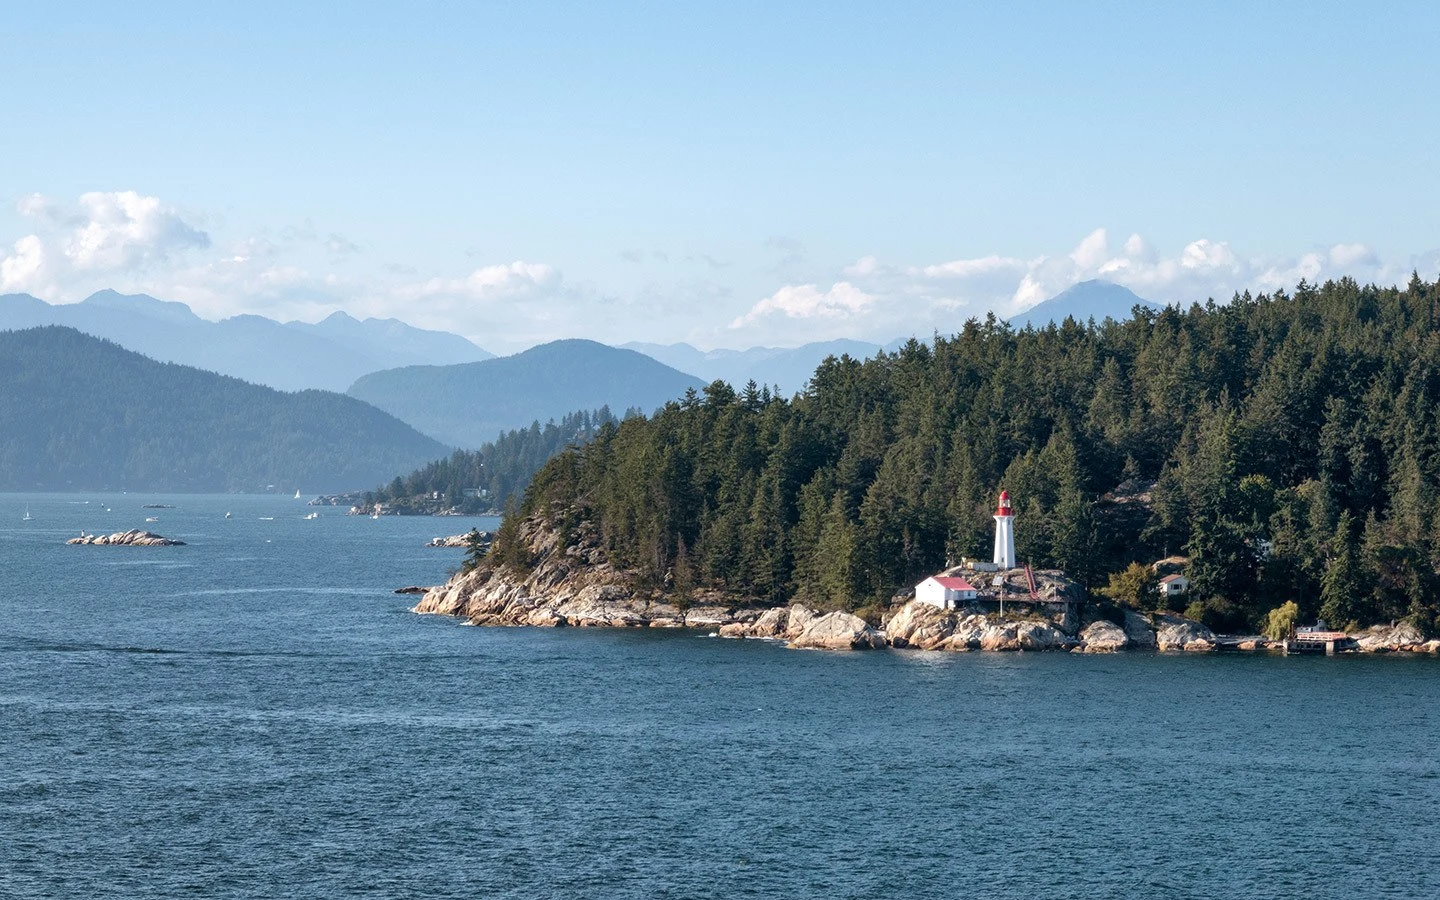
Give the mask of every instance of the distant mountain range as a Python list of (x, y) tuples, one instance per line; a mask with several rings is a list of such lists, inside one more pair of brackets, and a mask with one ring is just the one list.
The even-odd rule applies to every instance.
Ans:
[(751, 380), (762, 386), (779, 386), (781, 394), (788, 395), (803, 390), (818, 365), (827, 357), (847, 354), (857, 359), (867, 359), (884, 349), (881, 345), (855, 340), (843, 339), (806, 344), (795, 348), (756, 347), (745, 350), (722, 349), (702, 351), (686, 343), (662, 344), (631, 342), (620, 347), (642, 353), (678, 370), (698, 377), (707, 383), (719, 379), (738, 389)]
[(421, 431), (450, 444), (473, 449), (497, 438), (502, 431), (556, 419), (578, 410), (593, 410), (608, 406), (617, 417), (630, 407), (649, 413), (692, 388), (702, 389), (704, 382), (635, 351), (607, 346), (593, 341), (572, 339), (547, 343), (512, 356), (452, 366), (414, 366), (373, 373), (357, 380), (347, 393), (396, 416)]
[(322, 391), (282, 392), (186, 366), (161, 363), (73, 329), (54, 326), (0, 333), (0, 490), (264, 491), (268, 488), (313, 492), (368, 488), (450, 451), (392, 416), (351, 397)]
[(1159, 311), (1162, 307), (1142, 298), (1123, 286), (1102, 280), (1090, 280), (1079, 283), (1023, 312), (1011, 317), (1008, 322), (1018, 330), (1032, 324), (1035, 328), (1043, 328), (1051, 322), (1058, 324), (1070, 316), (1082, 325), (1092, 318), (1098, 323), (1108, 317), (1120, 321), (1129, 319), (1136, 305)]
[(448, 364), (487, 360), (494, 356), (459, 335), (415, 328), (395, 319), (357, 320), (340, 311), (318, 323), (280, 322), (257, 315), (239, 315), (215, 323), (199, 317), (184, 303), (107, 291), (98, 292), (80, 303), (53, 305), (27, 294), (0, 295), (0, 330), (62, 325), (112, 341), (157, 360), (193, 366), (283, 390), (321, 389), (342, 392), (359, 377), (378, 370), (422, 363)]

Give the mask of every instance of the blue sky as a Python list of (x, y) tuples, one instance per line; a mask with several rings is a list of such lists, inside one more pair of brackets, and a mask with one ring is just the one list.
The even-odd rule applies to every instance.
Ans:
[(1008, 314), (1085, 277), (1110, 277), (1157, 301), (1185, 301), (1341, 274), (1383, 280), (1440, 275), (1435, 48), (1440, 45), (1440, 12), (1431, 4), (1225, 4), (1173, 10), (1154, 4), (1009, 4), (1003, 9), (945, 4), (381, 4), (105, 5), (50, 3), (9, 10), (0, 63), (8, 127), (0, 130), (0, 289), (72, 302), (105, 285), (186, 301), (211, 318), (242, 312), (313, 319), (339, 308), (454, 330), (501, 351), (564, 335), (740, 346), (948, 331), (990, 308)]

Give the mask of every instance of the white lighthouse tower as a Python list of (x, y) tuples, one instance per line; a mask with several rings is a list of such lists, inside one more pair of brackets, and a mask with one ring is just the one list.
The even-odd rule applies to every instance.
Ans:
[(1008, 491), (1001, 490), (998, 507), (994, 517), (996, 524), (994, 548), (994, 564), (1004, 570), (1015, 568), (1015, 550), (1013, 524), (1013, 518)]

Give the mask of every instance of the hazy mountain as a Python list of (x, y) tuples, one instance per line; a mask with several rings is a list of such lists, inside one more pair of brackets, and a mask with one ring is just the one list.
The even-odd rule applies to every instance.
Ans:
[(68, 328), (46, 327), (0, 333), (0, 490), (106, 490), (253, 491), (273, 485), (283, 490), (321, 491), (364, 488), (448, 452), (447, 448), (389, 415), (351, 397), (323, 391), (282, 392), (194, 368), (155, 361), (111, 343)]
[(827, 357), (847, 354), (858, 359), (870, 358), (882, 349), (880, 345), (859, 341), (842, 339), (808, 344), (793, 348), (756, 347), (744, 350), (719, 349), (711, 351), (702, 351), (686, 343), (660, 344), (633, 342), (621, 345), (623, 349), (635, 350), (683, 372), (696, 376), (707, 383), (720, 378), (739, 390), (751, 379), (760, 385), (779, 386), (782, 394), (792, 394), (803, 389), (819, 364)]
[(1098, 323), (1109, 317), (1119, 321), (1129, 320), (1134, 306), (1138, 305), (1158, 310), (1162, 307), (1142, 298), (1123, 286), (1102, 280), (1091, 280), (1079, 283), (1023, 312), (1011, 317), (1009, 323), (1018, 330), (1029, 324), (1041, 329), (1051, 322), (1060, 323), (1068, 316), (1083, 324), (1092, 318)]
[(102, 290), (78, 304), (52, 305), (26, 294), (0, 296), (0, 330), (61, 324), (112, 341), (158, 360), (191, 365), (284, 390), (316, 388), (343, 392), (359, 376), (386, 368), (423, 363), (450, 364), (488, 359), (492, 355), (457, 335), (414, 328), (394, 319), (358, 321), (340, 312), (319, 323), (281, 322), (257, 315), (240, 315), (214, 323), (197, 316), (183, 303)]
[(689, 388), (702, 388), (704, 382), (637, 352), (585, 340), (561, 340), (537, 346), (519, 354), (473, 363), (448, 366), (414, 366), (373, 373), (357, 380), (347, 393), (395, 415), (423, 432), (451, 444), (472, 448), (496, 439), (502, 431), (528, 426), (532, 422), (559, 419), (573, 410), (609, 407), (617, 416), (631, 406), (650, 411), (682, 395)]
[(406, 365), (421, 364), (445, 365), (479, 361), (494, 358), (494, 354), (480, 348), (465, 338), (451, 333), (416, 328), (394, 318), (358, 320), (344, 312), (337, 312), (318, 323), (288, 322), (287, 327), (320, 336), (381, 364), (375, 371)]

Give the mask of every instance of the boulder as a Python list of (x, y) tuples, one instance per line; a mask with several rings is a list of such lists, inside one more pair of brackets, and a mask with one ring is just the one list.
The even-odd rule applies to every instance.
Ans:
[(1127, 646), (1132, 648), (1153, 649), (1156, 645), (1156, 634), (1148, 619), (1138, 614), (1127, 610), (1125, 614), (1123, 629), (1127, 639)]
[(1159, 623), (1155, 634), (1157, 647), (1161, 650), (1185, 650), (1198, 651), (1214, 649), (1216, 641), (1214, 633), (1203, 624), (1180, 616), (1165, 614), (1159, 616)]
[(981, 646), (981, 641), (989, 622), (984, 615), (973, 614), (964, 617), (957, 622), (951, 635), (944, 643), (940, 649), (956, 651), (978, 650)]
[(523, 619), (523, 624), (541, 627), (561, 627), (568, 624), (566, 619), (547, 606), (536, 609)]
[(1401, 623), (1397, 625), (1375, 625), (1362, 632), (1356, 639), (1361, 650), (1367, 652), (1385, 652), (1410, 649), (1423, 646), (1427, 640), (1419, 630), (1409, 623)]
[(886, 636), (892, 646), (899, 648), (911, 647), (923, 650), (939, 649), (951, 636), (956, 624), (955, 613), (918, 600), (911, 600), (901, 607), (886, 624)]
[(749, 627), (746, 623), (740, 622), (731, 622), (720, 626), (718, 633), (721, 638), (743, 638), (748, 636)]
[(1064, 635), (1052, 626), (1043, 623), (1031, 621), (1010, 621), (988, 625), (980, 639), (980, 649), (990, 651), (1045, 650), (1068, 645)]
[(791, 605), (788, 610), (784, 637), (790, 639), (799, 635), (813, 622), (821, 616), (817, 611), (802, 604), (797, 603)]
[(1099, 620), (1085, 627), (1080, 634), (1080, 648), (1087, 653), (1111, 653), (1125, 648), (1129, 643), (1126, 633), (1122, 628), (1107, 620)]
[(789, 642), (792, 648), (836, 650), (873, 649), (884, 646), (884, 639), (862, 619), (851, 614), (837, 611), (818, 618), (808, 624), (802, 632)]
[(750, 636), (760, 638), (779, 638), (785, 634), (789, 610), (785, 607), (776, 607), (765, 611), (749, 628), (748, 632)]

